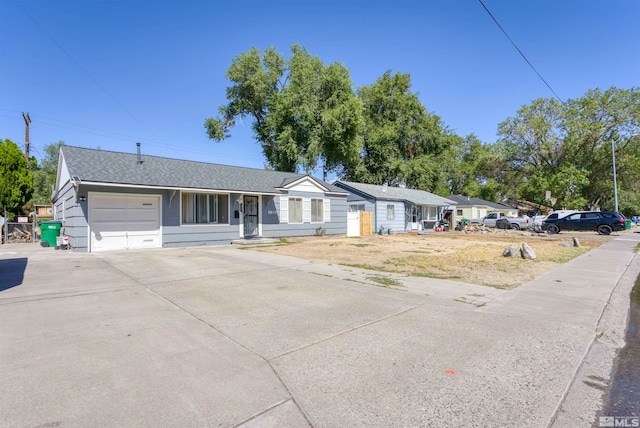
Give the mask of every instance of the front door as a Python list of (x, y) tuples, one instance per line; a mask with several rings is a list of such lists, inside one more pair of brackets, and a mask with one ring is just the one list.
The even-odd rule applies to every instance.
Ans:
[(258, 203), (259, 201), (257, 196), (248, 196), (244, 195), (244, 236), (249, 237), (258, 236)]

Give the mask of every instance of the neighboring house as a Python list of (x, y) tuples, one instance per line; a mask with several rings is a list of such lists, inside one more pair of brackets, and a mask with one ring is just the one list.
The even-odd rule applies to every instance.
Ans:
[(335, 181), (334, 185), (349, 192), (347, 199), (349, 211), (373, 211), (373, 231), (377, 232), (382, 228), (386, 233), (389, 229), (394, 233), (402, 233), (420, 230), (424, 228), (431, 228), (437, 221), (441, 220), (445, 207), (455, 204), (452, 201), (422, 190), (366, 184), (342, 181)]
[(279, 237), (313, 235), (321, 229), (325, 234), (346, 234), (347, 192), (307, 175), (222, 165), (150, 156), (131, 154), (66, 146), (60, 148), (57, 180), (53, 198), (55, 218), (62, 221), (63, 233), (68, 236), (71, 247), (76, 251), (86, 252), (117, 249), (227, 244), (236, 239), (255, 237)]
[(518, 210), (508, 206), (493, 202), (461, 195), (448, 195), (447, 199), (454, 201), (456, 205), (449, 208), (455, 212), (454, 223), (460, 222), (463, 218), (467, 220), (485, 217), (488, 212), (501, 212), (510, 217), (518, 217)]

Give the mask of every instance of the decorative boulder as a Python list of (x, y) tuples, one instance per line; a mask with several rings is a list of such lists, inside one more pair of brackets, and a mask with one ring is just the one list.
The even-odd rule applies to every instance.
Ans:
[(518, 255), (520, 255), (520, 250), (516, 248), (510, 247), (506, 247), (502, 253), (503, 258), (504, 257), (513, 257), (517, 254)]
[(533, 260), (536, 258), (535, 252), (533, 250), (527, 243), (523, 243), (521, 248), (521, 252), (522, 258), (526, 259)]
[(503, 254), (504, 257), (509, 257), (520, 256), (520, 252), (518, 248), (510, 247), (508, 247), (504, 249)]
[(578, 238), (577, 237), (573, 237), (573, 246), (576, 247), (580, 247), (580, 243)]

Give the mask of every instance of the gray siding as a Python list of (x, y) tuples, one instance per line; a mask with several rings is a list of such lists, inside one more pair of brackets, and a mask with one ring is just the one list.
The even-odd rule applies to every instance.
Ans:
[(348, 201), (347, 204), (347, 211), (349, 211), (349, 206), (354, 205), (364, 205), (364, 211), (375, 211), (375, 201), (372, 199), (361, 199), (363, 200)]
[(239, 225), (206, 225), (201, 225), (168, 226), (162, 228), (162, 237), (163, 247), (175, 247), (200, 246), (222, 244), (228, 244), (233, 240), (239, 238)]
[(290, 192), (284, 197), (320, 198), (329, 199), (331, 208), (330, 221), (322, 223), (309, 223), (309, 222), (298, 224), (284, 223), (280, 223), (280, 197), (263, 197), (263, 224), (262, 229), (264, 237), (310, 236), (316, 234), (316, 230), (320, 227), (324, 230), (326, 235), (337, 235), (346, 234), (347, 224), (347, 205), (346, 196), (338, 195), (325, 195), (316, 193)]
[(62, 222), (61, 235), (68, 236), (70, 246), (73, 251), (82, 252), (86, 252), (88, 247), (87, 242), (87, 224), (85, 211), (86, 207), (84, 203), (77, 200), (77, 189), (73, 186), (71, 182), (67, 182), (60, 190), (54, 202), (54, 218)]
[[(384, 228), (384, 233), (387, 233), (388, 229), (390, 229), (395, 233), (405, 233), (405, 206), (403, 202), (399, 201), (392, 201), (378, 200), (376, 203), (375, 224), (374, 232), (377, 232), (381, 226)], [(394, 205), (394, 220), (387, 220), (387, 205)]]
[(239, 218), (235, 217), (234, 212), (240, 208), (237, 201), (241, 198), (241, 194), (229, 194), (229, 225), (214, 225), (210, 224), (192, 225), (181, 225), (180, 191), (175, 197), (179, 200), (175, 205), (175, 210), (171, 212), (172, 219), (171, 222), (163, 222), (162, 236), (163, 242), (163, 247), (205, 246), (206, 245), (228, 244), (233, 240), (239, 238), (240, 234)]

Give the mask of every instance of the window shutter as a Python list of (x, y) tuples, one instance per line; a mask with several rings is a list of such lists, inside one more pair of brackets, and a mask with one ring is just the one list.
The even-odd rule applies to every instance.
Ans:
[(288, 197), (286, 197), (280, 196), (280, 223), (288, 223)]
[(324, 213), (323, 218), (324, 222), (330, 222), (331, 220), (331, 215), (330, 199), (326, 198), (328, 199), (324, 199)]
[(311, 221), (311, 202), (310, 198), (303, 198), (303, 223), (310, 223)]

